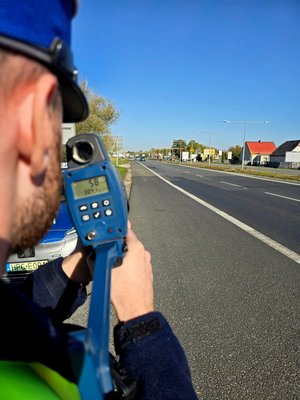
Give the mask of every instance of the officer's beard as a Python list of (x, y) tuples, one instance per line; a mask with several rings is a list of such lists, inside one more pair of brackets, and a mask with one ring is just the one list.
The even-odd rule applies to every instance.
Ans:
[(51, 149), (50, 164), (45, 176), (38, 178), (42, 180), (42, 184), (36, 187), (34, 198), (29, 198), (18, 207), (14, 220), (12, 230), (12, 239), (9, 253), (11, 254), (23, 249), (36, 245), (52, 225), (59, 205), (61, 193), (61, 173), (60, 158), (61, 134), (59, 130), (54, 136), (56, 141)]

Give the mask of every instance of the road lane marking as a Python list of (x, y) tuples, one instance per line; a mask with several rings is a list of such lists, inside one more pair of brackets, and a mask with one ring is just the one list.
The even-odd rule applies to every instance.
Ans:
[[(273, 178), (267, 177), (253, 176), (243, 173), (222, 171), (220, 170), (204, 168), (185, 165), (180, 168), (186, 167), (187, 168), (204, 170), (210, 173), (217, 173), (229, 175), (239, 176), (252, 179), (262, 180), (280, 183), (284, 184), (300, 186), (300, 183), (288, 181), (280, 180)], [(181, 169), (177, 169), (175, 170), (179, 170)]]
[(236, 184), (235, 184), (228, 182), (224, 181), (220, 181), (221, 183), (233, 186), (238, 187), (243, 187), (243, 186)]
[(263, 192), (266, 194), (282, 198), (298, 202), (300, 202), (300, 200), (298, 199), (293, 198), (277, 194), (268, 192)]
[(253, 228), (219, 209), (210, 204), (198, 197), (190, 193), (176, 185), (170, 182), (149, 168), (143, 165), (144, 169), (145, 168), (155, 175), (160, 179), (169, 185), (192, 199), (207, 208), (214, 212), (221, 217), (235, 225), (246, 232), (269, 246), (292, 260), (299, 264), (300, 264), (300, 255), (272, 239), (261, 233), (257, 231)]
[(203, 175), (196, 174), (196, 176), (201, 177), (203, 177)]

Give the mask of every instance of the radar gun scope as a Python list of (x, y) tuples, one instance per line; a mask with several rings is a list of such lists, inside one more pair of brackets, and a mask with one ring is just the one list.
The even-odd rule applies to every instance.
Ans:
[[(112, 164), (101, 138), (95, 134), (80, 134), (69, 139), (66, 145), (68, 168), (63, 172), (66, 200), (70, 214), (82, 245), (91, 248), (94, 262), (93, 275), (93, 282), (87, 328), (80, 331), (75, 331), (70, 333), (71, 342), (81, 342), (83, 349), (83, 360), (80, 370), (78, 385), (82, 399), (85, 400), (106, 398), (106, 394), (119, 392), (120, 386), (115, 378), (116, 372), (112, 366), (109, 348), (110, 308), (110, 293), (111, 269), (121, 264), (124, 256), (127, 231), (127, 220), (128, 204), (124, 185), (116, 169)], [(123, 390), (119, 398), (128, 399)], [(70, 353), (72, 359), (72, 347)]]

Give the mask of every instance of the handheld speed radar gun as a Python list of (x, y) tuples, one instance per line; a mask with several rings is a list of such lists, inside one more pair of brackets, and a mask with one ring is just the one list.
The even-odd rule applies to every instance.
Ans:
[(71, 138), (66, 145), (68, 169), (64, 171), (64, 179), (67, 204), (72, 219), (82, 245), (91, 247), (95, 258), (92, 294), (87, 328), (70, 334), (74, 340), (81, 341), (84, 347), (84, 358), (80, 373), (79, 384), (80, 395), (84, 399), (104, 399), (107, 393), (115, 390), (110, 367), (109, 338), (110, 302), (110, 289), (111, 269), (121, 264), (125, 249), (125, 238), (127, 234), (127, 198), (123, 184), (116, 169), (112, 164), (102, 141), (96, 134), (80, 134)]
[(127, 233), (127, 201), (124, 188), (116, 169), (112, 164), (102, 141), (96, 134), (80, 134), (71, 138), (66, 145), (68, 168), (64, 175), (66, 196), (70, 213), (83, 246), (91, 246), (96, 247), (105, 243), (117, 242), (120, 246), (120, 256), (122, 256), (122, 247), (124, 239)]

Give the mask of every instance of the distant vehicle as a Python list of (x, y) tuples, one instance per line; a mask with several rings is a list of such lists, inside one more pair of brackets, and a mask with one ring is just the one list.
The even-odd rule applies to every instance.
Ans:
[(117, 154), (119, 153), (114, 153), (113, 152), (112, 157), (119, 158), (125, 158), (125, 155), (121, 153)]
[(135, 160), (138, 161), (145, 161), (145, 156), (143, 153), (142, 155), (136, 154), (135, 156)]

